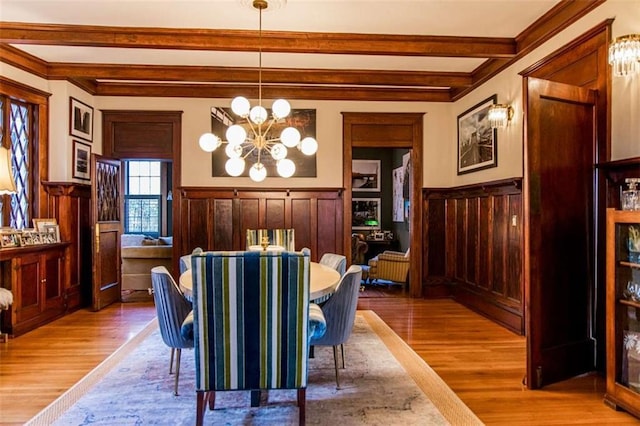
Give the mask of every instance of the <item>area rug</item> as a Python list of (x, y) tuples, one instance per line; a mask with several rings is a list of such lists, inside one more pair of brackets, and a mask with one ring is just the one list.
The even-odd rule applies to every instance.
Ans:
[[(346, 368), (340, 371), (342, 390), (336, 390), (331, 347), (315, 347), (315, 357), (310, 360), (306, 407), (307, 425), (468, 425), (483, 424), (423, 360), (372, 311), (358, 311), (352, 335), (345, 346)], [(126, 344), (77, 384), (32, 419), (29, 425), (195, 425), (194, 359), (192, 350), (183, 350), (179, 395), (173, 396), (174, 375), (168, 375), (169, 349), (163, 344), (155, 319), (137, 336)], [(266, 391), (259, 407), (250, 407), (250, 392), (220, 392), (216, 394), (216, 409), (205, 414), (205, 424), (236, 425), (296, 425), (298, 418), (295, 390)]]

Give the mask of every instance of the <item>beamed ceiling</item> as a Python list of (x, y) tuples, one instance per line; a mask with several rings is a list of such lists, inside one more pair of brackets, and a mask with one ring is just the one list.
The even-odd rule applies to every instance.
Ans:
[(259, 39), (259, 13), (243, 4), (246, 0), (153, 1), (65, 0), (0, 0), (0, 53), (3, 62), (50, 80), (67, 80), (96, 96), (149, 96), (227, 98), (242, 94), (248, 97), (258, 98), (259, 60), (258, 49), (262, 48), (262, 97), (269, 98), (340, 100), (450, 102), (458, 99), (605, 1), (510, 0), (342, 1), (315, 1), (291, 0), (281, 9), (263, 12), (263, 32)]

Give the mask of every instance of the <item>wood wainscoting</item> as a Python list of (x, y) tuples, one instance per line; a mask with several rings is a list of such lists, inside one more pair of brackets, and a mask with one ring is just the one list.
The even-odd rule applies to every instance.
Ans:
[(182, 187), (181, 192), (181, 206), (180, 211), (182, 228), (178, 255), (192, 252), (193, 248), (200, 247), (205, 250), (246, 250), (246, 229), (277, 228), (295, 228), (295, 245), (296, 251), (305, 247), (311, 249), (311, 259), (316, 262), (323, 254), (328, 252), (341, 254), (345, 252), (343, 245), (343, 189), (250, 189), (191, 187)]
[(521, 186), (521, 177), (481, 184), (442, 189), (431, 188), (423, 189), (424, 210), (424, 239), (427, 243), (423, 255), (424, 296), (429, 297), (453, 296), (456, 300), (515, 332), (521, 334), (525, 332), (524, 315), (523, 266), (523, 243), (522, 224), (523, 212)]
[(48, 196), (47, 205), (48, 217), (56, 218), (59, 225), (61, 241), (68, 242), (69, 246), (65, 250), (65, 272), (66, 282), (63, 287), (66, 310), (71, 311), (88, 305), (91, 300), (92, 269), (91, 228), (91, 186), (87, 184), (80, 184), (69, 182), (42, 182)]

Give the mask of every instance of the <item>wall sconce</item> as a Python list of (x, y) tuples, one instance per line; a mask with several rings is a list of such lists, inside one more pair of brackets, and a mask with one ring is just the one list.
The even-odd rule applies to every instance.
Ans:
[(13, 194), (17, 192), (11, 166), (11, 154), (10, 150), (4, 147), (0, 147), (0, 195)]
[(488, 118), (491, 128), (506, 128), (514, 113), (512, 106), (504, 104), (495, 104), (490, 106), (488, 112)]
[(613, 76), (632, 76), (640, 73), (640, 34), (630, 34), (616, 38), (609, 47), (608, 63), (613, 67)]

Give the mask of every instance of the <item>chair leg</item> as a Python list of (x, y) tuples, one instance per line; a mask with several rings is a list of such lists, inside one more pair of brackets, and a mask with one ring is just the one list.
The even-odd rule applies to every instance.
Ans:
[(207, 392), (203, 391), (197, 391), (197, 405), (196, 426), (203, 426), (203, 420), (206, 407), (206, 403), (208, 398)]
[(214, 410), (215, 404), (215, 391), (209, 391), (208, 393), (207, 391), (209, 408), (211, 410)]
[(260, 405), (261, 394), (261, 390), (257, 389), (259, 390), (251, 390), (251, 407), (259, 407)]
[(173, 368), (174, 356), (175, 348), (171, 348), (170, 363), (169, 375), (173, 373)]
[(339, 372), (338, 368), (337, 351), (337, 346), (333, 346), (334, 364), (335, 369), (336, 385), (336, 389), (340, 390), (341, 388), (339, 382)]
[(303, 388), (297, 390), (297, 395), (299, 411), (299, 424), (300, 426), (304, 426), (305, 425), (306, 417), (305, 408), (306, 410), (306, 390), (307, 389)]
[(176, 367), (176, 371), (174, 387), (174, 395), (178, 397), (178, 388), (179, 378), (180, 368), (181, 354), (181, 350), (179, 347), (177, 350)]
[(341, 352), (342, 364), (342, 368), (345, 369), (345, 363), (344, 348), (343, 344), (340, 344)]

